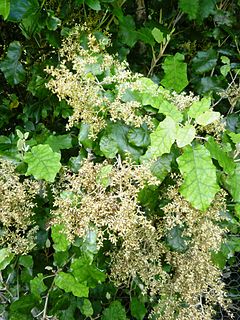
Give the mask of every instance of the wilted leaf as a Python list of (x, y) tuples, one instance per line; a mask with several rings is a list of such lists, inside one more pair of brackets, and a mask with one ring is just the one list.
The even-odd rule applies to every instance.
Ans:
[(26, 175), (31, 175), (31, 174), (37, 179), (43, 179), (50, 182), (53, 182), (55, 178), (61, 167), (60, 159), (61, 157), (59, 153), (53, 152), (49, 145), (41, 145), (41, 144), (32, 148), (31, 151), (26, 153), (24, 157), (24, 161), (28, 164), (28, 169), (26, 173)]
[(180, 188), (181, 194), (197, 209), (204, 211), (208, 208), (215, 196), (215, 195), (220, 188), (216, 182), (216, 170), (212, 162), (210, 154), (208, 150), (202, 145), (197, 145), (193, 147), (189, 146), (185, 146), (184, 153), (177, 160), (179, 165), (179, 169), (184, 179), (184, 181)]
[(15, 41), (11, 42), (8, 49), (6, 58), (0, 62), (0, 68), (9, 84), (11, 85), (15, 85), (23, 81), (25, 77), (25, 71), (22, 64), (19, 61), (21, 55), (22, 49), (21, 45), (18, 41)]
[(172, 89), (179, 93), (188, 85), (187, 72), (187, 65), (184, 61), (184, 55), (180, 54), (181, 53), (176, 53), (174, 56), (170, 56), (165, 59), (163, 64), (162, 65), (165, 74), (161, 83), (164, 87), (171, 90)]

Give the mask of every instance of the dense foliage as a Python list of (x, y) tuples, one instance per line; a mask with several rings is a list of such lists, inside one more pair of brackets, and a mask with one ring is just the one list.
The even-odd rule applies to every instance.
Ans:
[(57, 320), (86, 319), (121, 320), (128, 319), (193, 320), (229, 319), (240, 314), (234, 304), (239, 295), (238, 291), (225, 288), (226, 268), (230, 269), (240, 251), (239, 233), (240, 205), (240, 89), (239, 85), (240, 49), (239, 0), (135, 0), (5, 0), (0, 2), (1, 27), (0, 137), (0, 319), (53, 319)]

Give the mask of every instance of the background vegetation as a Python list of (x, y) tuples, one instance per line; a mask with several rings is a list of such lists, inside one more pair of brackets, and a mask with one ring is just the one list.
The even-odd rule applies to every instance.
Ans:
[(240, 55), (240, 0), (135, 0), (5, 0), (0, 2), (1, 71), (0, 92), (0, 271), (0, 319), (98, 319), (109, 320), (138, 319), (179, 319), (230, 319), (231, 312), (237, 320), (240, 313), (238, 286), (224, 285), (232, 282), (231, 271), (239, 256), (240, 180), (240, 89), (239, 85)]

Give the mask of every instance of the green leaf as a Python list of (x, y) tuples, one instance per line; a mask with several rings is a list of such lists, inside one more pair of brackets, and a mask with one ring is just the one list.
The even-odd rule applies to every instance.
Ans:
[(120, 302), (121, 301), (113, 301), (108, 308), (103, 311), (103, 315), (101, 319), (102, 320), (127, 320), (125, 309)]
[(110, 136), (103, 136), (100, 141), (100, 149), (106, 158), (110, 158), (110, 159), (114, 158), (118, 151), (118, 145), (114, 138)]
[(7, 19), (10, 12), (10, 0), (2, 0), (0, 3), (0, 15), (2, 15), (5, 21)]
[(4, 270), (10, 263), (14, 257), (14, 254), (10, 252), (8, 248), (3, 248), (1, 249), (0, 250), (0, 270)]
[(228, 134), (233, 142), (233, 143), (238, 144), (240, 143), (240, 133), (237, 134), (233, 132), (229, 132)]
[(70, 244), (70, 243), (67, 238), (65, 234), (64, 233), (64, 226), (62, 225), (55, 225), (51, 227), (51, 236), (53, 240), (54, 244), (53, 245), (54, 250), (58, 252), (67, 250)]
[(138, 38), (137, 33), (135, 27), (135, 23), (133, 17), (129, 15), (122, 17), (119, 28), (119, 35), (121, 38), (122, 42), (130, 47), (133, 47), (137, 41)]
[[(130, 129), (130, 128), (122, 123), (118, 122), (114, 123), (110, 123), (106, 129), (105, 128), (104, 136), (101, 138), (100, 143), (100, 148), (104, 155), (110, 157), (109, 154), (113, 158), (116, 154), (116, 149), (117, 147), (117, 152), (123, 156), (126, 154), (130, 154), (132, 158), (136, 160), (141, 156), (143, 152), (138, 148), (134, 147), (129, 144), (128, 137), (128, 133)], [(108, 145), (109, 142), (109, 147)]]
[(160, 102), (159, 109), (159, 113), (161, 113), (167, 116), (170, 116), (173, 120), (177, 122), (181, 122), (183, 118), (182, 114), (181, 113), (178, 109), (174, 104), (167, 101), (168, 100), (163, 99), (163, 100), (164, 101)]
[(205, 126), (210, 124), (220, 119), (220, 114), (221, 113), (210, 110), (209, 110), (200, 115), (195, 119), (196, 123), (202, 126)]
[[(21, 296), (19, 299), (19, 300), (14, 301), (10, 306), (10, 310), (11, 318), (12, 320), (12, 314), (16, 313), (19, 314), (30, 313), (32, 308), (36, 306), (37, 300), (36, 296), (35, 296), (31, 294), (27, 294), (29, 295)], [(22, 318), (17, 318), (20, 319)]]
[(161, 83), (164, 87), (171, 90), (172, 89), (179, 93), (188, 85), (187, 72), (187, 65), (184, 61), (184, 55), (180, 54), (181, 53), (176, 53), (174, 56), (170, 56), (165, 59), (163, 64), (162, 65), (165, 74)]
[(61, 165), (60, 160), (61, 156), (59, 153), (53, 152), (49, 145), (41, 145), (41, 144), (32, 148), (31, 151), (26, 153), (24, 157), (24, 161), (28, 164), (28, 167), (26, 175), (31, 175), (31, 174), (37, 179), (43, 179), (50, 182), (54, 182), (54, 180), (61, 167)]
[(104, 188), (108, 187), (111, 181), (110, 178), (110, 174), (112, 170), (113, 166), (111, 165), (107, 165), (103, 167), (102, 167), (96, 178), (97, 183), (101, 184)]
[(202, 145), (197, 145), (193, 147), (187, 145), (184, 149), (184, 153), (177, 160), (179, 165), (179, 169), (184, 179), (184, 181), (180, 188), (180, 193), (197, 209), (204, 211), (208, 208), (215, 196), (215, 195), (219, 189), (219, 187), (216, 182), (216, 170), (212, 162), (210, 154), (208, 150)]
[(132, 297), (130, 304), (131, 315), (137, 319), (138, 320), (143, 320), (145, 315), (147, 311), (147, 310), (142, 302), (136, 297)]
[(227, 189), (230, 193), (234, 201), (239, 202), (240, 202), (240, 189), (239, 185), (240, 177), (240, 163), (236, 163), (236, 167), (234, 172), (226, 178), (226, 185)]
[(189, 124), (187, 124), (183, 127), (178, 127), (177, 132), (177, 136), (176, 141), (179, 148), (181, 148), (191, 143), (195, 137), (196, 133), (195, 127)]
[(217, 0), (199, 0), (199, 9), (197, 15), (197, 20), (198, 20), (202, 21), (203, 19), (208, 17), (209, 15), (214, 13), (214, 11)]
[(184, 13), (188, 14), (190, 20), (191, 19), (196, 19), (199, 8), (199, 0), (190, 0), (192, 1), (186, 0), (179, 0), (179, 7)]
[(46, 21), (46, 25), (48, 29), (48, 30), (55, 31), (58, 27), (59, 26), (61, 25), (61, 20), (55, 16), (53, 12), (49, 12), (48, 10), (48, 17)]
[(0, 70), (3, 72), (6, 79), (10, 85), (15, 85), (21, 82), (25, 79), (25, 75), (26, 73), (24, 69), (22, 64), (19, 61), (19, 60), (21, 56), (22, 48), (19, 42), (18, 41), (15, 41), (11, 42), (8, 49), (6, 58), (0, 62)]
[(55, 283), (59, 288), (64, 290), (66, 292), (72, 292), (73, 295), (79, 297), (88, 297), (89, 292), (89, 288), (87, 286), (83, 284), (78, 282), (70, 273), (60, 272), (59, 272), (55, 278)]
[(140, 40), (146, 44), (148, 44), (152, 46), (154, 46), (155, 43), (154, 38), (152, 34), (151, 29), (150, 29), (146, 27), (143, 27), (141, 28), (136, 31), (136, 34), (139, 40)]
[(225, 172), (225, 173), (230, 174), (234, 173), (235, 168), (236, 166), (232, 158), (229, 157), (226, 152), (224, 152), (220, 145), (215, 141), (213, 137), (209, 137), (207, 142), (205, 144), (206, 148), (210, 151), (211, 157), (218, 161), (219, 165), (222, 167)]
[(101, 10), (101, 8), (100, 1), (98, 0), (85, 0), (85, 3), (92, 9), (97, 11)]
[(95, 266), (89, 263), (89, 259), (85, 257), (82, 257), (75, 260), (74, 261), (71, 265), (72, 272), (74, 276), (78, 282), (83, 283), (87, 282), (88, 286), (94, 288), (98, 283), (103, 282), (105, 281), (106, 277), (106, 275)]
[(171, 164), (173, 157), (171, 154), (165, 154), (160, 157), (152, 164), (151, 169), (151, 173), (155, 176), (161, 181), (163, 181), (169, 172), (171, 172)]
[(187, 247), (186, 238), (185, 240), (182, 236), (183, 230), (184, 229), (178, 226), (174, 226), (168, 233), (166, 239), (167, 244), (169, 245), (171, 249), (179, 252), (183, 252), (186, 251)]
[(32, 280), (30, 280), (30, 284), (31, 292), (34, 296), (39, 297), (41, 297), (39, 296), (49, 288), (44, 284), (43, 279), (44, 281), (44, 277), (42, 273), (40, 273)]
[(94, 313), (91, 302), (89, 301), (91, 300), (85, 299), (84, 298), (83, 303), (80, 307), (80, 309), (81, 313), (87, 317), (91, 317), (93, 314)]
[(192, 66), (194, 71), (199, 74), (202, 74), (210, 71), (216, 66), (217, 62), (217, 53), (214, 49), (210, 49), (206, 51), (199, 51), (196, 56), (192, 61)]
[(9, 20), (14, 22), (18, 22), (22, 20), (24, 18), (36, 13), (39, 8), (39, 4), (37, 0), (11, 0), (10, 3), (10, 13), (8, 19)]
[(90, 148), (91, 150), (93, 141), (89, 138), (90, 126), (90, 125), (83, 123), (81, 123), (80, 128), (80, 129), (78, 137), (79, 144), (84, 146), (85, 149)]
[(170, 150), (176, 138), (176, 123), (172, 118), (167, 116), (158, 126), (156, 130), (151, 134), (150, 135), (151, 141), (151, 145), (149, 149), (148, 150), (152, 156), (153, 157), (158, 157), (164, 154), (165, 153), (170, 153)]
[(138, 147), (147, 148), (150, 143), (150, 135), (149, 135), (147, 127), (142, 127), (138, 128), (134, 128), (130, 129), (127, 135), (128, 142), (132, 145)]
[(202, 114), (207, 111), (209, 111), (209, 109), (211, 105), (211, 98), (203, 98), (199, 101), (195, 101), (190, 107), (188, 111), (188, 116), (192, 118), (196, 118), (200, 116)]
[(49, 135), (49, 136), (45, 142), (45, 144), (48, 144), (54, 152), (58, 152), (62, 149), (70, 149), (72, 146), (72, 139), (70, 135), (66, 134), (64, 135)]
[(151, 32), (154, 38), (159, 44), (163, 42), (164, 38), (163, 34), (159, 29), (155, 27)]
[(32, 268), (33, 266), (33, 260), (32, 256), (28, 255), (23, 255), (25, 256), (20, 256), (18, 261), (19, 265), (21, 265), (25, 267), (26, 268)]

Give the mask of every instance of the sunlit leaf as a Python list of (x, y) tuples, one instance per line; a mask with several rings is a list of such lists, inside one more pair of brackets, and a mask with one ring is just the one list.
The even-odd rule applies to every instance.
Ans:
[(202, 126), (205, 126), (214, 122), (215, 121), (219, 120), (221, 115), (220, 114), (219, 112), (214, 112), (216, 111), (209, 110), (200, 115), (195, 119), (196, 123)]
[(61, 157), (59, 153), (53, 152), (49, 145), (41, 145), (41, 144), (32, 148), (31, 151), (26, 153), (24, 157), (24, 161), (28, 164), (28, 167), (26, 175), (32, 175), (37, 179), (43, 179), (50, 182), (53, 182), (55, 178), (61, 167), (60, 159)]
[(202, 145), (195, 145), (194, 147), (186, 146), (183, 153), (177, 160), (179, 167), (179, 169), (184, 179), (184, 181), (180, 188), (181, 194), (197, 209), (204, 211), (208, 208), (215, 196), (215, 195), (219, 189), (219, 187), (216, 181), (216, 170), (213, 164), (209, 151)]
[(59, 272), (55, 278), (55, 281), (54, 279), (56, 286), (57, 286), (62, 289), (66, 292), (72, 292), (73, 295), (77, 297), (88, 297), (89, 289), (88, 287), (83, 284), (78, 282), (70, 273), (60, 272)]
[(151, 141), (151, 145), (149, 149), (149, 151), (153, 157), (158, 157), (164, 154), (165, 153), (170, 153), (170, 150), (176, 138), (176, 123), (172, 118), (167, 116), (158, 126), (156, 130), (150, 135)]
[(10, 252), (11, 251), (7, 248), (4, 248), (0, 249), (0, 270), (4, 270), (10, 263), (14, 257), (14, 254)]
[(188, 115), (192, 118), (196, 118), (200, 116), (202, 114), (207, 111), (209, 111), (211, 104), (211, 99), (209, 98), (203, 98), (199, 101), (197, 101), (193, 102), (188, 111)]
[(176, 140), (178, 147), (181, 148), (191, 143), (195, 137), (196, 133), (196, 130), (193, 125), (187, 124), (186, 125), (182, 127), (178, 127), (177, 131), (177, 135)]

